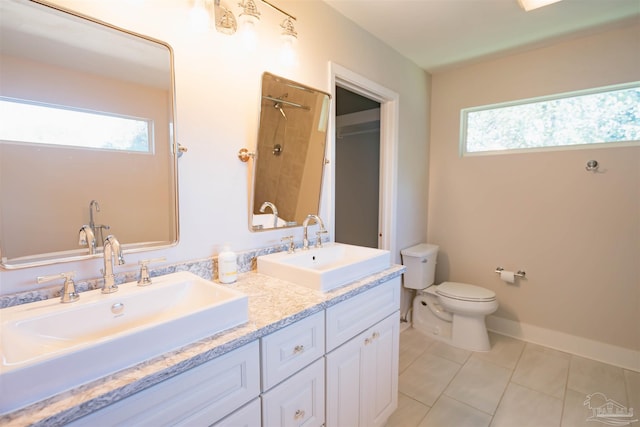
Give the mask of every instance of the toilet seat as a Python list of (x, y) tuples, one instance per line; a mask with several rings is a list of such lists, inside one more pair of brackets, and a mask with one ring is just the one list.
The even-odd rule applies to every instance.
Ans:
[(464, 301), (485, 302), (494, 301), (496, 298), (495, 292), (478, 286), (463, 283), (453, 282), (444, 282), (436, 287), (436, 294), (440, 296)]

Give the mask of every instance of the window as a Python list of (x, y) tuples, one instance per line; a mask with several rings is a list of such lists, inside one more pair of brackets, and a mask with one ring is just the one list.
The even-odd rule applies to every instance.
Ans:
[(56, 105), (37, 103), (9, 98), (0, 97), (0, 140), (40, 144), (58, 145), (94, 149), (98, 149), (148, 153), (152, 151), (152, 120), (136, 118), (85, 110), (80, 110)]
[(640, 140), (640, 83), (594, 89), (592, 90), (487, 106), (462, 109), (461, 153), (465, 155), (502, 152), (517, 150), (522, 151), (559, 149), (557, 147), (582, 146), (592, 144), (611, 144), (626, 145), (637, 144)]

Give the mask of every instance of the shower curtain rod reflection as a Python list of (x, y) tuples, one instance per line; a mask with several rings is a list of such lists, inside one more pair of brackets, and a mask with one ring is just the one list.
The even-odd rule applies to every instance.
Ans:
[(300, 104), (269, 96), (263, 95), (262, 98), (271, 101), (294, 107), (299, 108), (306, 110), (310, 110), (310, 107)]

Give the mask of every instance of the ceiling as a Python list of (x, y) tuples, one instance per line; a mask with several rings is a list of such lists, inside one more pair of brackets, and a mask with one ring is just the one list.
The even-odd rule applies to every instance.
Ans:
[(340, 13), (427, 71), (432, 72), (483, 59), (530, 49), (563, 39), (590, 33), (614, 26), (620, 26), (640, 21), (640, 0), (566, 0), (527, 12), (520, 7), (517, 0), (323, 0)]

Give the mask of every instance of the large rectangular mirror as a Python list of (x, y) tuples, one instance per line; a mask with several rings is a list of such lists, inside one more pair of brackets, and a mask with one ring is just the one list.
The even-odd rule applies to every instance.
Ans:
[[(147, 38), (39, 1), (23, 0), (1, 0), (0, 5), (0, 62), (3, 68), (0, 83), (0, 245), (0, 267), (7, 269), (34, 266), (99, 256), (103, 239), (113, 233), (128, 252), (170, 246), (178, 240), (176, 148), (174, 132), (173, 52), (166, 43)], [(95, 248), (88, 243), (87, 234), (95, 235)]]
[(329, 94), (269, 73), (263, 73), (262, 80), (261, 109), (257, 148), (254, 158), (253, 190), (249, 216), (250, 231), (259, 231), (285, 227), (300, 226), (308, 214), (318, 214), (324, 166), (327, 130), (330, 102)]

